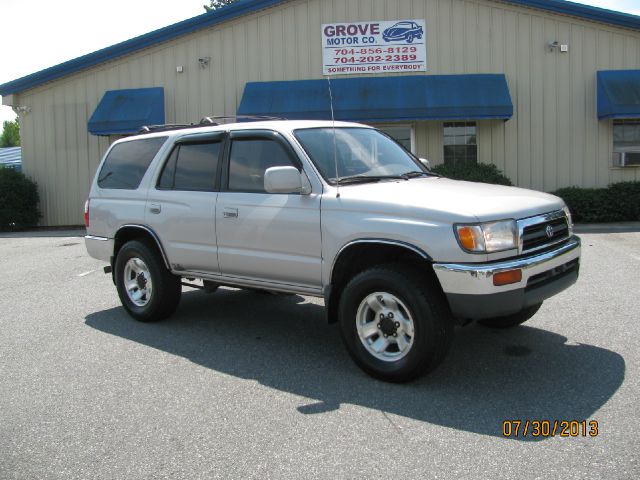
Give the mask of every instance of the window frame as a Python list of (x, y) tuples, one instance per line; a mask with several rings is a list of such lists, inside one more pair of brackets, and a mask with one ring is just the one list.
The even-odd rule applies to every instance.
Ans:
[[(628, 147), (619, 147), (616, 150), (615, 130), (616, 126), (632, 125), (636, 125), (640, 126), (640, 119), (630, 118), (612, 119), (611, 140), (611, 159), (610, 168), (617, 169), (625, 169), (640, 168), (640, 164), (623, 164), (618, 161), (616, 163), (616, 154), (629, 153), (640, 153), (640, 138), (638, 139), (637, 146), (635, 145)], [(637, 152), (634, 151), (630, 152), (626, 151), (629, 149), (637, 149)]]
[(254, 191), (232, 190), (229, 189), (229, 180), (231, 153), (234, 140), (260, 140), (275, 141), (283, 147), (289, 159), (294, 167), (298, 169), (301, 174), (304, 171), (302, 162), (291, 145), (281, 133), (274, 130), (266, 129), (256, 129), (254, 130), (234, 130), (230, 131), (225, 147), (224, 158), (221, 171), (221, 176), (220, 191), (230, 193), (239, 193), (265, 195), (300, 195), (300, 193), (294, 193), (290, 194), (284, 193), (270, 193), (265, 191), (259, 192)]
[[(157, 176), (155, 180), (155, 189), (160, 191), (199, 192), (220, 192), (220, 178), (228, 140), (227, 132), (216, 132), (211, 134), (181, 137), (176, 140), (168, 153), (163, 160)], [(218, 160), (214, 177), (214, 183), (211, 190), (191, 189), (175, 189), (175, 171), (174, 169), (173, 188), (168, 188), (161, 187), (160, 183), (165, 170), (173, 155), (177, 150), (177, 156), (174, 168), (177, 168), (179, 160), (179, 149), (185, 145), (194, 145), (209, 144), (212, 143), (221, 143), (218, 155)]]
[[(479, 158), (479, 146), (478, 123), (476, 120), (455, 120), (451, 121), (442, 122), (442, 150), (443, 156), (442, 158), (443, 164), (446, 164), (446, 158), (445, 149), (448, 145), (445, 144), (445, 124), (466, 124), (463, 126), (467, 127), (469, 123), (473, 124), (475, 131), (475, 142), (476, 156), (476, 160), (475, 164), (480, 163)], [(466, 147), (470, 144), (465, 144)]]

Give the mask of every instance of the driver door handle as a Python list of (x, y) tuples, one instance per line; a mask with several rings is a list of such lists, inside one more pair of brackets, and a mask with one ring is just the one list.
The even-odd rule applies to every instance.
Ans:
[(237, 218), (238, 216), (238, 210), (237, 208), (233, 208), (225, 207), (223, 210), (223, 217), (226, 218)]

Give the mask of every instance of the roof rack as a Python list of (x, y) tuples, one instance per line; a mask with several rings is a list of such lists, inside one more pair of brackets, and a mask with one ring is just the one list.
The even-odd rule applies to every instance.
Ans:
[(229, 116), (208, 116), (204, 117), (200, 120), (200, 124), (205, 124), (209, 125), (214, 124), (216, 125), (220, 123), (215, 120), (226, 120), (230, 119), (238, 121), (253, 121), (276, 120), (287, 120), (286, 118), (271, 116), (249, 115), (233, 115)]
[(177, 130), (189, 128), (195, 128), (219, 125), (226, 122), (218, 122), (217, 120), (232, 120), (249, 122), (253, 121), (276, 120), (286, 120), (285, 118), (269, 116), (232, 115), (228, 116), (207, 116), (202, 118), (199, 123), (183, 124), (168, 124), (143, 126), (139, 129), (138, 134)]
[(153, 125), (143, 126), (139, 129), (137, 133), (140, 134), (150, 133), (157, 132), (182, 129), (195, 127), (199, 125), (187, 124), (164, 124), (160, 125)]

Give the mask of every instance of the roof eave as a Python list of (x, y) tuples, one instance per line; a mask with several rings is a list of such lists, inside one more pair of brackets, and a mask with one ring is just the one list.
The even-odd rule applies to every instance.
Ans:
[(238, 2), (221, 8), (171, 25), (82, 56), (6, 83), (0, 86), (0, 95), (5, 96), (11, 94), (18, 93), (61, 78), (77, 72), (127, 55), (199, 30), (232, 20), (241, 16), (256, 12), (290, 0), (239, 0)]
[(640, 30), (640, 16), (630, 14), (563, 0), (498, 0), (507, 3), (535, 9), (548, 11), (597, 22), (630, 29), (635, 30)]
[[(202, 29), (209, 27), (286, 2), (291, 0), (239, 0), (238, 2), (208, 13), (203, 14), (154, 31), (117, 44), (0, 85), (0, 95), (4, 96), (24, 91), (98, 65)], [(640, 31), (640, 16), (623, 13), (561, 0), (497, 0), (505, 3), (562, 14), (634, 30)]]

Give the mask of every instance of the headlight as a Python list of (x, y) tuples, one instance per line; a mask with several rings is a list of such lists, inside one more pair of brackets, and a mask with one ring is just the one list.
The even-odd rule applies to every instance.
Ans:
[(565, 205), (563, 209), (567, 218), (568, 231), (568, 235), (571, 236), (573, 232), (573, 225), (571, 213), (568, 207)]
[(517, 248), (518, 242), (517, 226), (515, 220), (504, 220), (506, 221), (489, 222), (471, 225), (457, 224), (454, 228), (458, 241), (464, 250), (474, 253), (490, 253), (513, 249)]

